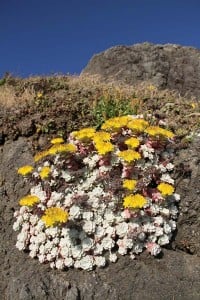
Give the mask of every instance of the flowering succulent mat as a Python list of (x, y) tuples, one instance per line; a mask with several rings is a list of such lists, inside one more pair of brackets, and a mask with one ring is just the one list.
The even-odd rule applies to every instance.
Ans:
[(72, 267), (91, 270), (96, 266), (103, 267), (109, 262), (116, 262), (119, 255), (128, 255), (132, 258), (145, 250), (155, 256), (159, 254), (162, 246), (168, 244), (176, 227), (176, 220), (178, 212), (177, 204), (181, 197), (174, 190), (174, 180), (170, 177), (174, 167), (173, 162), (174, 154), (173, 150), (174, 136), (172, 132), (160, 126), (152, 126), (139, 115), (129, 116), (111, 118), (105, 122), (97, 132), (94, 128), (86, 128), (70, 133), (67, 143), (61, 138), (52, 139), (50, 148), (35, 155), (35, 167), (27, 165), (18, 169), (18, 173), (31, 185), (30, 194), (20, 199), (20, 209), (14, 213), (16, 220), (13, 226), (14, 231), (19, 231), (16, 246), (19, 250), (29, 250), (29, 254), (32, 258), (37, 257), (41, 263), (49, 262), (51, 267), (60, 269)]

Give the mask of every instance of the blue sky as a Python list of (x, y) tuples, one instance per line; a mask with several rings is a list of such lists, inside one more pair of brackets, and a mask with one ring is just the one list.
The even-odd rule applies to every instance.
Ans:
[(0, 48), (0, 77), (7, 71), (15, 75), (24, 77), (32, 75), (45, 75), (54, 73), (71, 74), (79, 74), (93, 55), (116, 45), (131, 45), (146, 41), (154, 43), (173, 43), (200, 48), (200, 0), (194, 0), (83, 0), (10, 0), (4, 1), (2, 0), (0, 6), (0, 35), (1, 39)]

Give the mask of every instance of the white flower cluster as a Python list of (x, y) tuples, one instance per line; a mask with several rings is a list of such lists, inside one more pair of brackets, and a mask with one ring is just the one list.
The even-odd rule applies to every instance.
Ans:
[[(20, 250), (29, 250), (29, 254), (32, 258), (37, 257), (41, 263), (49, 262), (52, 268), (62, 269), (72, 267), (91, 270), (95, 267), (104, 267), (107, 262), (117, 262), (118, 254), (123, 255), (129, 254), (133, 258), (146, 249), (150, 254), (155, 256), (159, 254), (162, 246), (168, 244), (176, 227), (176, 220), (178, 212), (176, 203), (180, 200), (180, 196), (175, 193), (164, 197), (156, 188), (151, 186), (155, 170), (159, 173), (158, 177), (160, 181), (172, 184), (175, 183), (170, 174), (174, 167), (171, 161), (161, 159), (162, 150), (155, 149), (146, 142), (140, 145), (139, 150), (142, 156), (142, 164), (138, 161), (137, 169), (135, 169), (135, 175), (139, 182), (140, 176), (137, 172), (144, 173), (154, 167), (150, 180), (140, 189), (145, 191), (146, 204), (140, 209), (131, 209), (123, 207), (123, 196), (126, 195), (121, 182), (130, 172), (130, 166), (125, 164), (113, 153), (109, 155), (109, 160), (94, 151), (84, 155), (77, 152), (65, 160), (63, 155), (57, 154), (49, 161), (43, 161), (43, 166), (49, 166), (52, 174), (45, 180), (38, 179), (41, 168), (32, 174), (33, 184), (30, 194), (38, 197), (40, 201), (36, 206), (23, 206), (13, 215), (17, 218), (12, 229), (20, 232), (17, 237), (16, 247)], [(41, 218), (45, 210), (51, 207), (58, 207), (68, 212), (69, 216), (66, 223), (48, 227)], [(121, 188), (117, 184), (117, 180), (120, 180)]]

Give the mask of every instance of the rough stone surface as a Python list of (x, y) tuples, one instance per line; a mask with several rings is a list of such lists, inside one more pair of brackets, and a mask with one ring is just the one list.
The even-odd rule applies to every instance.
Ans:
[(144, 43), (131, 46), (116, 46), (93, 56), (85, 68), (82, 73), (92, 75), (96, 74), (101, 76), (105, 81), (117, 80), (127, 84), (135, 85), (137, 82), (148, 81), (160, 88), (164, 89), (166, 88), (174, 90), (178, 90), (180, 94), (184, 95), (185, 93), (199, 97), (200, 91), (199, 80), (200, 82), (200, 50), (190, 47), (185, 47), (173, 44), (160, 45), (156, 45), (149, 43)]
[[(118, 262), (103, 269), (99, 269), (89, 272), (71, 269), (66, 271), (51, 270), (48, 264), (42, 265), (36, 260), (30, 258), (27, 253), (21, 252), (15, 248), (16, 234), (12, 228), (14, 220), (13, 212), (18, 206), (18, 199), (26, 193), (28, 188), (16, 173), (17, 168), (24, 164), (32, 163), (32, 154), (28, 138), (20, 138), (15, 141), (8, 141), (0, 149), (0, 266), (0, 294), (2, 300), (48, 300), (77, 300), (81, 299), (88, 300), (100, 300), (104, 299), (113, 300), (142, 300), (156, 299), (195, 300), (200, 299), (200, 237), (199, 233), (200, 223), (200, 211), (199, 192), (200, 170), (199, 166), (200, 160), (199, 148), (200, 144), (200, 137), (195, 137), (189, 148), (181, 150), (177, 155), (176, 162), (179, 168), (176, 172), (177, 176), (177, 190), (181, 194), (180, 213), (178, 220), (178, 231), (171, 246), (164, 249), (162, 258), (154, 258), (144, 253), (136, 260), (132, 260), (128, 257), (121, 257)], [(184, 167), (179, 164), (184, 162)]]

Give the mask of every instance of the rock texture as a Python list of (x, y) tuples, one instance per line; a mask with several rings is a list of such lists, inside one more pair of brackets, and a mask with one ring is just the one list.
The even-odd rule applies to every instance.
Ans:
[(105, 81), (116, 80), (129, 84), (134, 85), (139, 82), (145, 81), (149, 81), (159, 88), (166, 89), (178, 90), (181, 95), (184, 95), (185, 93), (199, 97), (200, 91), (199, 80), (200, 82), (200, 50), (190, 47), (185, 47), (172, 44), (160, 45), (156, 45), (149, 43), (144, 43), (131, 46), (115, 46), (101, 53), (94, 55), (82, 73), (92, 75), (96, 74), (101, 76)]
[(15, 141), (8, 141), (0, 149), (0, 266), (0, 294), (2, 300), (30, 300), (35, 299), (40, 300), (77, 300), (81, 299), (88, 300), (99, 299), (117, 300), (164, 299), (196, 300), (200, 299), (200, 287), (199, 283), (200, 277), (200, 237), (199, 233), (200, 221), (199, 183), (200, 177), (200, 156), (199, 152), (200, 142), (198, 135), (193, 141), (189, 149), (183, 149), (177, 155), (176, 162), (178, 166), (180, 162), (190, 165), (186, 168), (181, 167), (177, 171), (178, 177), (177, 181), (178, 191), (181, 195), (180, 214), (178, 221), (178, 230), (171, 247), (164, 249), (162, 258), (152, 258), (145, 253), (136, 260), (131, 261), (129, 257), (121, 257), (118, 262), (103, 269), (97, 269), (91, 272), (86, 272), (73, 269), (66, 271), (51, 270), (48, 264), (42, 265), (36, 260), (31, 259), (27, 253), (20, 252), (15, 247), (16, 233), (11, 229), (14, 221), (13, 212), (18, 206), (18, 199), (26, 193), (28, 188), (15, 172), (20, 165), (32, 163), (32, 154), (31, 147), (27, 138), (20, 138)]

